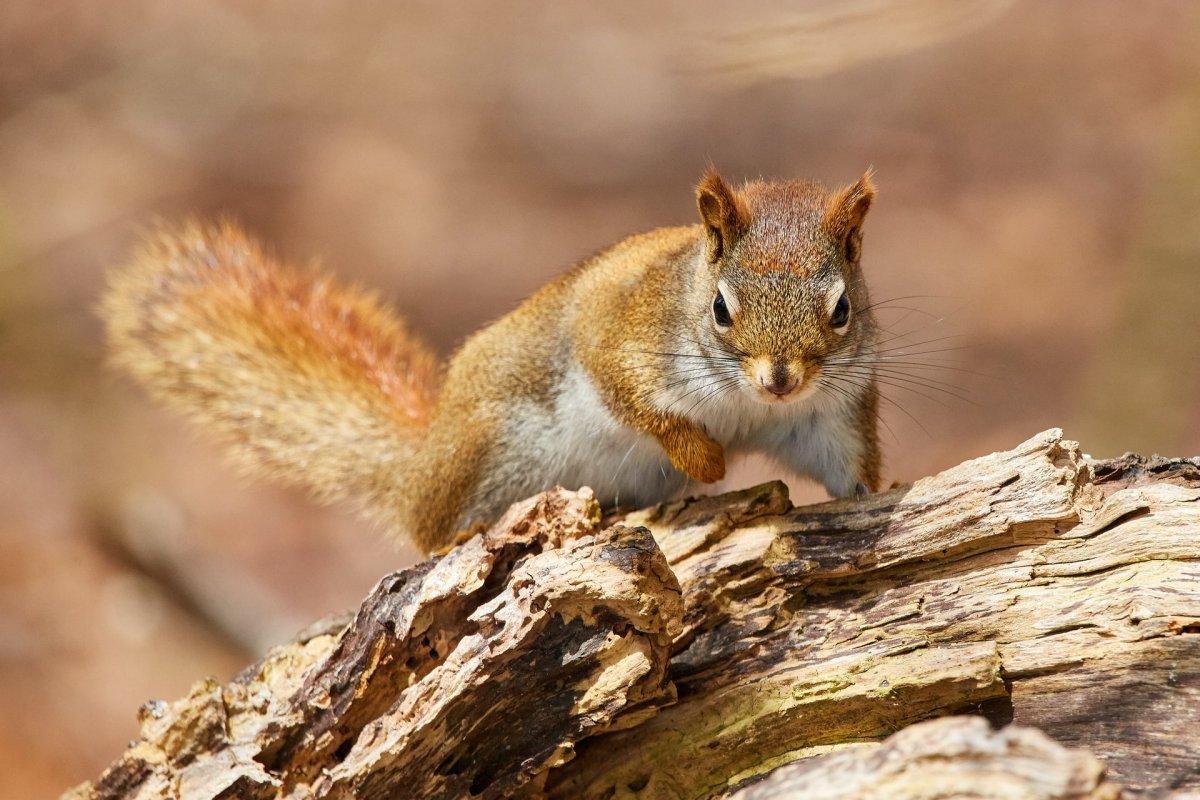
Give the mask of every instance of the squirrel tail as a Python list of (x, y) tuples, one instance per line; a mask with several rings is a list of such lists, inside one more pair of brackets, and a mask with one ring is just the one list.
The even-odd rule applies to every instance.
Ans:
[(322, 501), (353, 499), (374, 519), (395, 529), (404, 467), (416, 449), (433, 410), (440, 381), (440, 366), (431, 351), (408, 332), (406, 325), (370, 294), (335, 285), (329, 276), (280, 264), (232, 224), (189, 225), (148, 236), (129, 265), (112, 273), (101, 307), (115, 363), (133, 375), (156, 396), (228, 442), (232, 457), (251, 473), (309, 488)]

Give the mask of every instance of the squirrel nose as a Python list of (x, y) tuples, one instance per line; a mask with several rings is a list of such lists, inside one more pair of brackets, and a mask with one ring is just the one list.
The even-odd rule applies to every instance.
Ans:
[(766, 390), (778, 396), (783, 396), (792, 391), (795, 387), (797, 382), (795, 378), (788, 377), (781, 380), (774, 378), (767, 380), (760, 378), (760, 382)]
[(773, 359), (768, 369), (760, 369), (757, 376), (762, 387), (776, 396), (785, 396), (797, 386), (798, 378), (792, 375), (784, 359)]

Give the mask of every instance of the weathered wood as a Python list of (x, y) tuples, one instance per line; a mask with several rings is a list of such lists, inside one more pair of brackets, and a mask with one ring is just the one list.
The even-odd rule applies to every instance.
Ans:
[(82, 797), (504, 797), (564, 758), (577, 738), (632, 724), (674, 696), (665, 675), (670, 639), (679, 630), (680, 588), (647, 531), (621, 526), (599, 529), (597, 508), (589, 492), (550, 492), (514, 508), (488, 535), (476, 537), (442, 558), (382, 579), (349, 625), (315, 630), (293, 644), (273, 650), (266, 659), (224, 686), (206, 680), (178, 703), (150, 703), (142, 711), (142, 738), (94, 784), (75, 790)]
[[(95, 783), (74, 790), (77, 797), (245, 796), (250, 797), (386, 797), (707, 798), (754, 791), (807, 774), (837, 776), (871, 743), (927, 718), (974, 711), (999, 724), (1034, 725), (1070, 747), (1085, 747), (1108, 764), (1111, 779), (1135, 790), (1200, 789), (1200, 460), (1125, 458), (1091, 464), (1055, 430), (1017, 446), (871, 498), (792, 508), (781, 484), (669, 504), (602, 521), (589, 492), (554, 491), (517, 506), (492, 529), (432, 562), (384, 578), (349, 625), (328, 625), (278, 649), (227, 685), (203, 682), (185, 700), (144, 709), (142, 737)], [(1092, 763), (1065, 757), (1026, 731), (990, 736), (976, 727), (956, 729), (965, 749), (936, 759), (1015, 764), (1048, 757), (1066, 777)], [(919, 729), (872, 751), (916, 753), (933, 740)], [(862, 780), (909, 781), (934, 755), (896, 772)], [(1045, 797), (1108, 797), (1112, 794), (1063, 794), (1053, 782), (1035, 786)], [(1097, 777), (1095, 792), (1112, 790)]]
[(1085, 752), (1065, 749), (1036, 730), (1015, 725), (996, 732), (980, 717), (957, 717), (920, 722), (892, 736), (878, 746), (868, 744), (798, 761), (775, 770), (765, 779), (728, 796), (730, 800), (860, 800), (864, 798), (886, 798), (890, 800), (943, 800), (947, 798), (971, 798), (975, 800), (1114, 800), (1122, 796), (1120, 787), (1105, 779), (1103, 764)]
[(1097, 484), (1076, 445), (1050, 430), (1009, 451), (968, 462), (928, 479), (856, 503), (836, 502), (778, 513), (783, 488), (767, 486), (727, 498), (711, 498), (633, 514), (624, 521), (654, 530), (685, 592), (685, 630), (671, 662), (680, 700), (636, 730), (582, 745), (578, 759), (550, 781), (554, 797), (599, 797), (638, 786), (643, 797), (705, 797), (776, 764), (843, 743), (879, 738), (929, 716), (978, 710), (996, 721), (1036, 725), (1065, 744), (1087, 747), (1106, 760), (1120, 780), (1135, 788), (1200, 787), (1200, 550), (1200, 488), (1189, 461), (1149, 471), (1142, 462), (1103, 466), (1106, 483)]

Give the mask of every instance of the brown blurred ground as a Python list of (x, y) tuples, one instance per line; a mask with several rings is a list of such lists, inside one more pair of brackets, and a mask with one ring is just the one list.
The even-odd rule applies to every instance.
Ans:
[[(309, 619), (353, 605), (381, 572), (410, 561), (339, 511), (316, 511), (300, 494), (242, 484), (211, 448), (103, 367), (100, 331), (92, 312), (106, 266), (122, 259), (138, 229), (161, 216), (233, 214), (297, 261), (317, 256), (344, 275), (378, 287), (443, 351), (581, 256), (637, 229), (692, 220), (691, 184), (710, 158), (729, 176), (805, 176), (845, 183), (874, 163), (882, 193), (868, 224), (865, 261), (877, 299), (905, 297), (888, 318), (919, 341), (953, 335), (940, 374), (975, 403), (890, 391), (889, 477), (909, 479), (1059, 424), (1099, 456), (1126, 450), (1200, 453), (1200, 14), (1190, 2), (1033, 2), (918, 0), (740, 6), (720, 3), (424, 4), (7, 1), (0, 20), (0, 797), (46, 796), (94, 773), (135, 732), (134, 708), (148, 697), (176, 697), (201, 675), (225, 676)], [(751, 463), (732, 478), (737, 484), (771, 475), (769, 466)], [(808, 484), (795, 483), (798, 497), (820, 497)]]

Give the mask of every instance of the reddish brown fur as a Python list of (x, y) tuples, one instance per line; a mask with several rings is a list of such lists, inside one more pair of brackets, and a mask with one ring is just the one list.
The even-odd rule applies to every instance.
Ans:
[[(539, 429), (513, 423), (546, 418), (576, 375), (583, 373), (614, 421), (657, 440), (675, 468), (701, 483), (718, 480), (725, 472), (725, 449), (698, 421), (665, 399), (679, 368), (663, 355), (687, 341), (714, 336), (749, 356), (770, 353), (820, 377), (820, 359), (837, 347), (873, 341), (874, 325), (858, 263), (859, 227), (874, 194), (869, 175), (836, 195), (815, 183), (750, 183), (735, 192), (711, 169), (696, 188), (702, 225), (660, 229), (626, 239), (569, 271), (463, 344), (442, 376), (432, 355), (371, 296), (337, 288), (325, 277), (280, 266), (234, 228), (190, 226), (152, 238), (129, 269), (114, 274), (104, 307), (117, 361), (172, 404), (230, 440), (237, 459), (257, 472), (310, 486), (323, 498), (354, 497), (388, 526), (404, 531), (427, 551), (442, 546), (462, 527), (487, 521), (512, 501), (543, 488), (535, 455), (556, 443), (527, 439)], [(856, 396), (854, 474), (867, 487), (877, 489), (880, 457), (875, 432), (877, 397), (873, 383)], [(818, 283), (834, 264), (859, 315), (845, 339), (829, 331)], [(735, 286), (750, 309), (728, 333), (712, 332), (711, 304), (718, 277)]]
[(822, 219), (822, 227), (834, 241), (840, 242), (848, 260), (857, 261), (861, 238), (861, 226), (875, 196), (875, 190), (871, 179), (872, 173), (869, 169), (855, 184), (842, 190), (832, 201)]
[(696, 244), (696, 227), (660, 229), (632, 238), (605, 253), (590, 266), (595, 272), (580, 279), (630, 285), (628, 292), (596, 292), (595, 313), (577, 320), (572, 335), (579, 344), (576, 355), (596, 382), (612, 414), (622, 422), (657, 439), (675, 467), (699, 482), (715, 482), (725, 475), (724, 449), (709, 437), (700, 425), (682, 416), (664, 412), (655, 405), (655, 358), (651, 354), (665, 350), (670, 332), (654, 321), (686, 315), (675, 268)]
[[(252, 471), (315, 489), (322, 498), (356, 497), (389, 526), (397, 522), (377, 497), (394, 490), (396, 461), (416, 449), (414, 434), (426, 425), (434, 406), (440, 380), (436, 359), (371, 294), (337, 287), (326, 275), (283, 267), (233, 225), (205, 226), (191, 224), (174, 231), (161, 231), (146, 241), (129, 268), (114, 273), (102, 305), (116, 362), (148, 385), (156, 395), (223, 436), (237, 460)], [(335, 407), (336, 421), (325, 413)]]
[(697, 206), (703, 222), (708, 240), (708, 255), (710, 262), (720, 258), (728, 246), (742, 237), (750, 223), (750, 215), (742, 199), (730, 189), (714, 168), (710, 166), (703, 175), (696, 189)]

